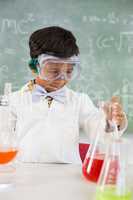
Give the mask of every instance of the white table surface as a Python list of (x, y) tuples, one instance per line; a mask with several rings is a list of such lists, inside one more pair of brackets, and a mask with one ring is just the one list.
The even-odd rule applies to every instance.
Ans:
[(51, 200), (88, 200), (92, 200), (95, 193), (95, 185), (91, 184), (87, 181), (86, 181), (82, 175), (81, 168), (82, 167), (78, 165), (64, 164), (21, 164), (17, 169), (16, 171), (15, 178), (14, 177), (15, 184), (11, 187), (5, 189), (1, 189), (0, 192), (0, 200), (38, 200), (42, 199)]
[[(78, 165), (64, 164), (21, 164), (17, 166), (17, 169), (14, 175), (14, 180), (15, 184), (8, 188), (2, 189), (0, 191), (0, 200), (42, 200), (40, 199), (47, 200), (93, 200), (95, 199), (95, 195), (96, 185), (86, 181), (82, 175), (81, 168), (82, 167)], [(130, 175), (131, 179), (130, 178), (132, 185), (133, 183), (133, 178), (132, 173), (133, 165), (130, 165), (128, 171)], [(0, 176), (1, 178), (1, 174), (0, 172)]]

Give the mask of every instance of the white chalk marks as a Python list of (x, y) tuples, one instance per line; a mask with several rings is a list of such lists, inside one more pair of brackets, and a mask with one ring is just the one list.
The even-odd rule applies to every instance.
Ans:
[(26, 18), (24, 19), (19, 19), (21, 20), (10, 18), (3, 18), (1, 21), (0, 31), (1, 33), (5, 32), (10, 31), (10, 33), (15, 34), (21, 34), (23, 35), (28, 34), (27, 27), (29, 24), (30, 26), (30, 23), (35, 21), (35, 20), (32, 13), (28, 13), (27, 15), (26, 13)]

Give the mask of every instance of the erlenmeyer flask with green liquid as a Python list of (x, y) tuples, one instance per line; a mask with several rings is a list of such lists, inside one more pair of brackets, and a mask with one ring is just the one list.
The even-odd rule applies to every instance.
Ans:
[(131, 186), (129, 183), (129, 178), (127, 172), (128, 172), (127, 163), (127, 156), (128, 158), (127, 152), (127, 148), (128, 142), (124, 139), (116, 138), (118, 139), (114, 138), (110, 141), (108, 141), (107, 146), (106, 154), (105, 158), (101, 172), (99, 179), (97, 188), (96, 193), (96, 200), (132, 200), (132, 197)]

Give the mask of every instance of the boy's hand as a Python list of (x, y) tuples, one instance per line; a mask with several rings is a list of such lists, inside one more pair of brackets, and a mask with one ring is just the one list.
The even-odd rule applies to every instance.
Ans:
[(122, 107), (122, 104), (120, 102), (120, 98), (116, 96), (114, 96), (112, 97), (110, 102), (105, 103), (104, 108), (103, 108), (106, 115), (106, 118), (108, 122), (113, 121), (116, 123), (118, 128), (121, 129), (125, 127), (126, 121), (126, 117)]

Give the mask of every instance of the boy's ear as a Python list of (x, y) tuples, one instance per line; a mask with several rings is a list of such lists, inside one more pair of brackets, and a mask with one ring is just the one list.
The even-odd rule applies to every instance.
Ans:
[(30, 68), (33, 75), (38, 74), (38, 70), (36, 65), (36, 67), (34, 66), (35, 67), (29, 66), (29, 68)]
[(35, 76), (39, 73), (35, 70), (33, 69), (32, 69), (31, 68), (32, 75)]

